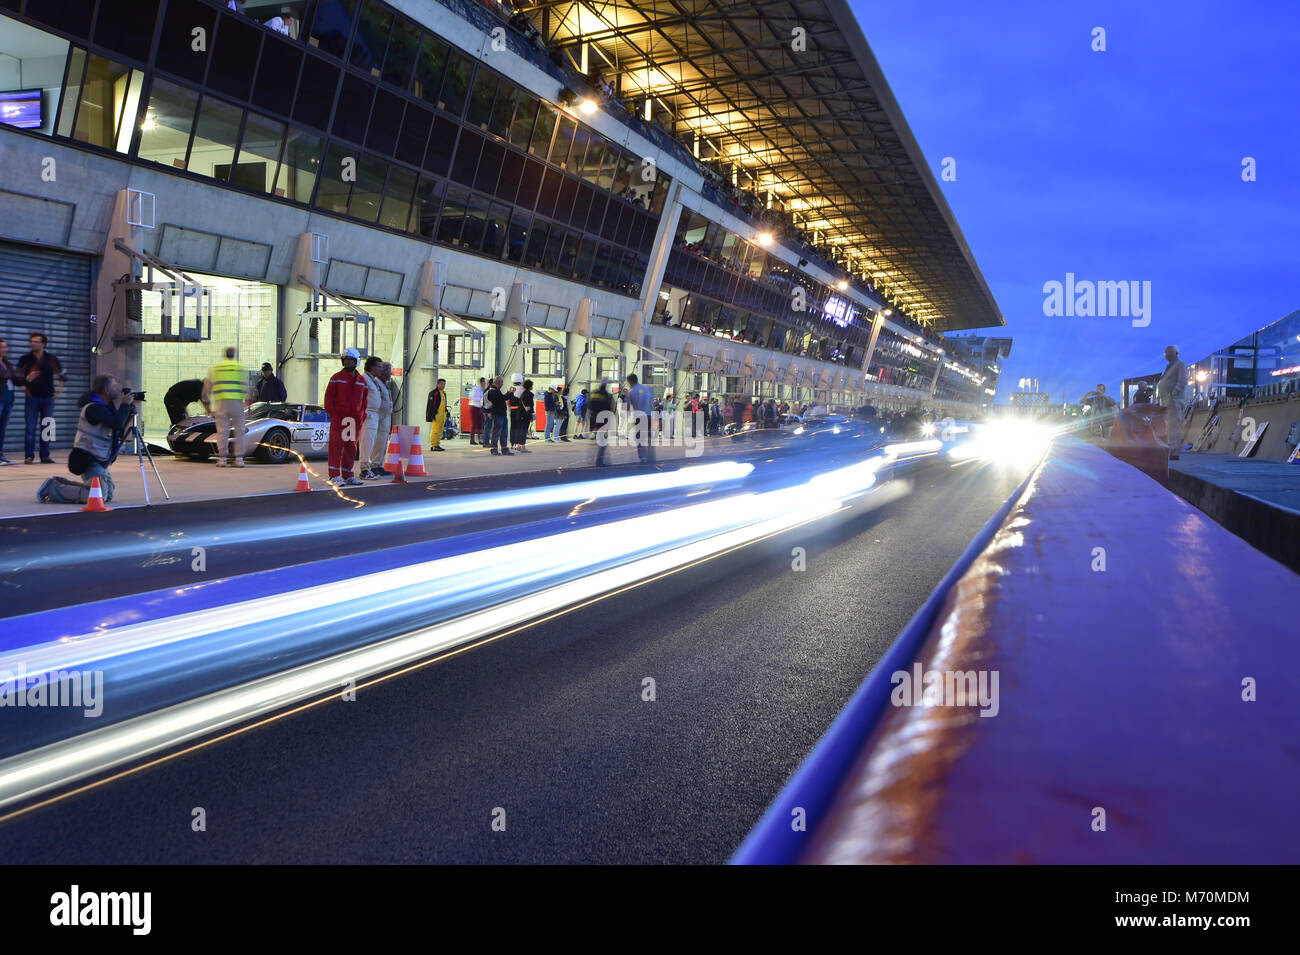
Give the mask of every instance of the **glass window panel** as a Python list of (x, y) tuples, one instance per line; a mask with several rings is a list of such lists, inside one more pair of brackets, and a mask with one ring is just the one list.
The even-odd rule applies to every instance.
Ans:
[(303, 130), (291, 128), (288, 133), (275, 188), (275, 195), (304, 203), (309, 202), (320, 170), (320, 160), (322, 141), (320, 137)]
[(305, 57), (301, 78), (295, 102), (293, 119), (319, 130), (326, 130), (340, 77), (340, 69), (321, 58), (309, 55)]
[(657, 216), (662, 212), (668, 189), (671, 184), (671, 177), (658, 171), (654, 183), (654, 190), (649, 208), (652, 213)]
[(570, 223), (574, 221), (572, 217), (578, 193), (579, 184), (575, 179), (568, 177), (563, 177), (560, 187), (560, 192), (557, 200), (555, 217), (566, 223)]
[(554, 141), (551, 147), (550, 161), (558, 165), (564, 165), (568, 158), (570, 149), (576, 129), (576, 124), (570, 117), (562, 116), (559, 120)]
[(580, 186), (576, 196), (570, 221), (577, 229), (586, 230), (589, 214), (594, 214), (598, 216), (601, 214), (599, 209), (593, 210), (593, 203), (604, 199), (598, 196), (587, 186)]
[(477, 251), (482, 246), (488, 210), (490, 202), (486, 197), (471, 193), (466, 205), (464, 227), (461, 234), (460, 243), (461, 247)]
[(540, 192), (537, 207), (539, 213), (548, 217), (553, 215), (560, 194), (562, 174), (552, 169), (546, 169)]
[(114, 0), (111, 16), (102, 11), (95, 25), (95, 43), (144, 63), (148, 60), (152, 38), (152, 26), (157, 20), (159, 0)]
[(465, 221), (468, 198), (468, 191), (459, 186), (448, 186), (446, 196), (438, 225), (437, 236), (438, 241), (450, 244), (454, 244), (458, 242)]
[(353, 186), (347, 214), (374, 224), (378, 220), (389, 164), (376, 156), (364, 155), (358, 161), (356, 169), (356, 180)]
[[(85, 72), (80, 84), (76, 115), (72, 138), (80, 142), (111, 149), (118, 147), (119, 129), (129, 90), (131, 68), (90, 53), (85, 60)], [(71, 90), (65, 100), (69, 106), (72, 101)]]
[(465, 116), (466, 123), (473, 126), (485, 125), (488, 121), (499, 83), (499, 77), (487, 69), (480, 69), (475, 76), (473, 87), (470, 93), (469, 103)]
[(612, 189), (617, 194), (621, 194), (630, 187), (638, 171), (638, 158), (633, 152), (626, 152), (621, 156)]
[(620, 215), (618, 219), (618, 224), (613, 233), (613, 240), (617, 243), (634, 248), (638, 247), (632, 235), (639, 235), (640, 222), (642, 217), (634, 210), (621, 204), (615, 198), (612, 208), (618, 208)]
[(442, 85), (443, 73), (446, 65), (449, 49), (448, 45), (431, 34), (424, 33), (414, 73), (413, 93), (432, 104), (437, 104)]
[(198, 94), (160, 79), (155, 79), (144, 118), (141, 122), (141, 132), (138, 153), (140, 158), (175, 168), (185, 169), (189, 140), (198, 106)]
[(375, 78), (380, 76), (389, 34), (393, 19), (392, 13), (376, 0), (366, 0), (358, 19), (349, 58), (351, 63), (358, 68), (369, 71)]
[(515, 262), (522, 262), (528, 238), (530, 217), (528, 213), (517, 210), (512, 213), (507, 232), (505, 255), (508, 260)]
[(417, 23), (405, 17), (398, 16), (392, 29), (389, 46), (382, 71), (382, 79), (405, 91), (410, 83), (422, 34)]
[(230, 177), (231, 182), (242, 187), (265, 193), (271, 193), (276, 183), (277, 171), (286, 128), (283, 122), (250, 113), (247, 118), (236, 165)]
[(506, 223), (508, 216), (508, 208), (500, 202), (491, 204), (484, 227), (483, 252), (494, 257), (500, 257), (506, 240)]
[(32, 19), (81, 38), (88, 38), (95, 0), (38, 0), (29, 3), (27, 14)]
[(515, 201), (517, 205), (530, 209), (535, 209), (537, 202), (538, 192), (542, 181), (545, 168), (540, 162), (528, 158), (525, 162), (523, 175), (521, 179), (519, 191)]
[(421, 175), (416, 189), (414, 201), (414, 208), (410, 223), (410, 230), (430, 239), (434, 237), (440, 206), (445, 185), (442, 180)]
[(457, 52), (452, 52), (448, 59), (448, 63), (439, 102), (442, 107), (453, 114), (459, 116), (463, 113), (473, 70), (472, 60)]
[(539, 102), (537, 119), (530, 140), (529, 151), (544, 157), (548, 155), (551, 141), (557, 122), (558, 117), (554, 108), (547, 103)]
[(188, 170), (202, 175), (224, 180), (229, 178), (244, 112), (240, 109), (209, 96), (204, 98), (201, 104), (188, 164)]
[(588, 236), (583, 238), (579, 250), (575, 267), (575, 277), (584, 281), (589, 277), (594, 259), (597, 242), (594, 238)]
[(412, 197), (416, 184), (416, 173), (394, 166), (390, 172), (379, 220), (379, 225), (394, 229), (403, 230), (407, 229), (412, 209)]
[(445, 175), (449, 170), (453, 151), (456, 143), (458, 124), (441, 116), (436, 116), (429, 139), (423, 165), (426, 171), (439, 175)]
[(616, 200), (612, 201), (602, 194), (596, 193), (586, 223), (587, 231), (593, 234), (599, 233), (607, 239), (614, 239), (614, 227), (622, 210), (622, 205)]
[(358, 144), (362, 143), (374, 96), (375, 88), (363, 79), (345, 72), (331, 131), (336, 136)]
[(486, 141), (483, 146), (474, 182), (475, 189), (487, 193), (495, 193), (496, 188), (504, 158), (505, 147), (496, 142)]
[(264, 39), (262, 53), (252, 94), (252, 102), (260, 108), (285, 116), (290, 115), (304, 54), (291, 43), (268, 35)]
[(496, 135), (504, 138), (508, 135), (515, 108), (516, 101), (520, 94), (518, 88), (508, 81), (503, 80), (500, 85), (488, 124), (489, 131)]
[(557, 266), (557, 271), (564, 275), (571, 275), (575, 269), (576, 265), (579, 241), (579, 235), (575, 232), (568, 232), (564, 238)]
[(66, 81), (61, 99), (61, 107), (57, 124), (57, 132), (59, 136), (70, 138), (73, 133), (77, 109), (80, 98), (81, 83), (84, 75), (87, 53), (83, 48), (73, 47), (69, 59)]
[(451, 171), (451, 178), (468, 186), (472, 186), (477, 170), (479, 158), (482, 150), (483, 140), (480, 135), (468, 129), (464, 129), (461, 134)]
[(343, 214), (347, 212), (349, 194), (351, 190), (351, 182), (344, 179), (344, 159), (356, 160), (355, 148), (339, 144), (332, 144), (327, 152), (320, 178), (314, 205), (325, 211)]
[(396, 153), (398, 159), (418, 167), (423, 161), (426, 146), (433, 119), (433, 112), (408, 102), (399, 135)]
[(514, 204), (524, 170), (526, 161), (523, 154), (506, 149), (501, 173), (495, 193), (497, 197), (508, 203)]
[(612, 190), (616, 173), (618, 171), (620, 154), (612, 145), (606, 143), (604, 147), (600, 170), (596, 182), (598, 186), (606, 190)]
[(554, 226), (550, 231), (542, 261), (541, 268), (546, 271), (556, 272), (566, 233), (562, 227)]
[(401, 127), (405, 100), (383, 89), (378, 89), (375, 94), (375, 98), (366, 137), (366, 146), (391, 157), (396, 147), (397, 136)]
[(206, 85), (210, 88), (239, 100), (246, 100), (250, 93), (253, 76), (253, 67), (258, 61), (264, 31), (248, 22), (241, 14), (227, 13), (220, 18), (215, 37), (210, 39), (211, 59)]
[(531, 231), (528, 237), (528, 243), (524, 260), (524, 264), (529, 267), (540, 268), (548, 239), (549, 229), (549, 224), (537, 218), (533, 223)]
[(316, 8), (311, 28), (308, 34), (310, 44), (340, 59), (345, 50), (358, 0), (317, 0)]
[(587, 130), (581, 127), (576, 127), (570, 151), (567, 158), (566, 166), (570, 171), (579, 176), (585, 176), (585, 155), (591, 140), (591, 135)]
[(207, 37), (213, 37), (218, 12), (196, 0), (169, 0), (161, 29), (155, 64), (160, 69), (195, 82), (202, 82), (208, 62), (208, 51), (194, 51), (192, 31), (197, 28), (204, 30)]
[(539, 101), (534, 97), (524, 92), (520, 91), (517, 97), (515, 112), (511, 124), (508, 137), (510, 143), (524, 150), (528, 147), (534, 124), (538, 113)]

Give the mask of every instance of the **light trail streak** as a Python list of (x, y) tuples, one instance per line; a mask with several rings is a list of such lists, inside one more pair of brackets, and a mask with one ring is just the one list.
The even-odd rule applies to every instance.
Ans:
[[(586, 565), (571, 578), (457, 617), (62, 740), (0, 761), (0, 804), (5, 806), (285, 707), (302, 700), (553, 613), (607, 591), (624, 588), (839, 511), (849, 501), (870, 489), (886, 459), (874, 458), (780, 490), (734, 496), (684, 506), (668, 514), (643, 515), (562, 533), (537, 541), (538, 545), (580, 555), (575, 561)], [(402, 600), (432, 600), (440, 583), (493, 565), (516, 552), (512, 545), (353, 578), (346, 586), (310, 587), (282, 595), (83, 636), (1, 656), (0, 670), (21, 663), (28, 673), (90, 666), (106, 660), (201, 640), (203, 653), (236, 652), (248, 624), (275, 619), (291, 620), (308, 612), (341, 627), (347, 619), (363, 621), (393, 610), (393, 592), (411, 590)], [(602, 567), (635, 540), (661, 549), (626, 563)]]

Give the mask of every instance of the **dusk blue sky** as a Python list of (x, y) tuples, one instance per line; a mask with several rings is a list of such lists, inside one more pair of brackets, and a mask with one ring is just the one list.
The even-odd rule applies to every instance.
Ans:
[[(1177, 343), (1188, 364), (1300, 307), (1300, 2), (1076, 2), (1072, 0), (932, 0), (924, 5), (849, 0), (936, 178), (945, 156), (956, 158), (957, 180), (940, 184), (1015, 339), (996, 398), (1004, 403), (1020, 377), (1035, 377), (1058, 401), (1063, 390), (1072, 402), (1099, 380), (1116, 390), (1124, 377), (1164, 369), (1163, 346)], [(1152, 323), (1136, 329), (1127, 318), (1044, 317), (1042, 285), (1071, 271), (1080, 279), (1151, 281)], [(1242, 182), (1242, 158), (1257, 159), (1257, 182)], [(1091, 30), (1106, 29), (1107, 52), (1091, 51)]]

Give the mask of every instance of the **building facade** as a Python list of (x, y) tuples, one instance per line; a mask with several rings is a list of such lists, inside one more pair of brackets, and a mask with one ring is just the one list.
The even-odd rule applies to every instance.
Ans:
[(60, 446), (71, 440), (77, 398), (95, 372), (109, 372), (148, 394), (142, 426), (155, 437), (168, 426), (160, 397), (175, 381), (203, 376), (225, 347), (234, 344), (250, 373), (265, 360), (276, 366), (293, 401), (316, 402), (347, 347), (382, 357), (401, 375), (406, 423), (420, 423), (428, 390), (440, 376), (456, 398), (486, 374), (519, 372), (544, 386), (564, 382), (572, 391), (635, 371), (660, 393), (815, 401), (834, 407), (922, 405), (954, 416), (978, 413), (988, 376), (984, 363), (895, 318), (881, 297), (763, 234), (719, 198), (683, 145), (622, 114), (577, 105), (560, 72), (539, 59), (526, 37), (472, 6), (434, 0), (329, 0), (229, 3), (224, 0), (0, 0), (0, 333), (17, 357), (31, 331), (45, 332), (71, 379), (56, 409)]

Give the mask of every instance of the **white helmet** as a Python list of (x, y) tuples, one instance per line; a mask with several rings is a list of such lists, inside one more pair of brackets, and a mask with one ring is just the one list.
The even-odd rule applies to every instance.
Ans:
[(524, 381), (523, 374), (518, 373), (513, 374), (511, 379), (513, 384), (520, 384)]

